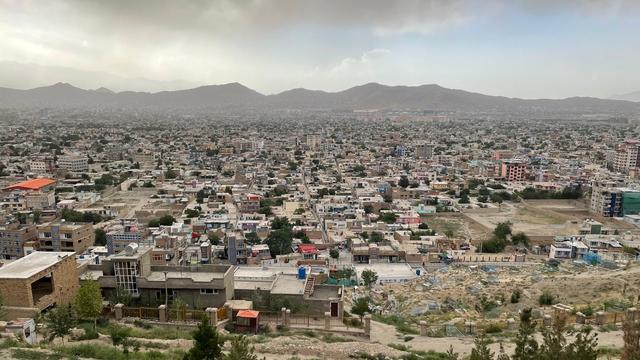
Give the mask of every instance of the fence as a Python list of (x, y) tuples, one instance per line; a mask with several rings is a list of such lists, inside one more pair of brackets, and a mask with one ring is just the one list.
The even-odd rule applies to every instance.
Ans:
[(123, 317), (134, 317), (142, 319), (159, 319), (160, 316), (158, 308), (134, 307), (125, 307), (121, 310), (123, 310)]
[(173, 321), (197, 322), (201, 322), (206, 314), (206, 312), (202, 310), (180, 309), (170, 309), (168, 312), (168, 320)]

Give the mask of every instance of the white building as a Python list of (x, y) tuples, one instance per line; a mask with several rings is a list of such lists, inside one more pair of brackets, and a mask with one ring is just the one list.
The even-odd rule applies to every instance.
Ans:
[(59, 168), (72, 172), (86, 172), (89, 170), (88, 165), (88, 157), (84, 155), (63, 155), (58, 158), (58, 164)]

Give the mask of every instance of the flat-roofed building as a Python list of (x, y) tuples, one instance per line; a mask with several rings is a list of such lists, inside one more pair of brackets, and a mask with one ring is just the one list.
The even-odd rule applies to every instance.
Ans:
[(13, 224), (0, 225), (0, 256), (4, 259), (16, 259), (25, 255), (24, 250), (24, 246), (26, 242), (37, 240), (37, 231), (35, 225), (24, 225), (16, 223), (11, 223)]
[(4, 307), (7, 311), (8, 318), (31, 317), (43, 310), (56, 305), (69, 303), (75, 294), (79, 284), (74, 254), (70, 252), (34, 252), (29, 255), (0, 267), (0, 289), (4, 302)]
[(72, 172), (87, 172), (89, 168), (88, 167), (88, 157), (85, 155), (72, 154), (74, 155), (63, 155), (58, 158), (58, 168), (66, 170)]
[(79, 223), (67, 222), (61, 221), (48, 223), (37, 226), (38, 236), (38, 251), (69, 251), (79, 254), (83, 252), (89, 247), (93, 245), (95, 236), (94, 230), (92, 224), (88, 223)]

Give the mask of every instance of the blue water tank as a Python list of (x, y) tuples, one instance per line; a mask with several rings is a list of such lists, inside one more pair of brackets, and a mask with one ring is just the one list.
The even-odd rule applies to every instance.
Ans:
[(416, 269), (416, 275), (419, 276), (421, 275), (421, 270), (420, 269)]
[(298, 269), (298, 278), (301, 279), (305, 279), (306, 277), (306, 268), (304, 266), (300, 266)]

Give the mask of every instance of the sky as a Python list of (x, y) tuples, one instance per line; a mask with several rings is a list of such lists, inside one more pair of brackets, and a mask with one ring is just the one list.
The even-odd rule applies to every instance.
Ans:
[(134, 0), (0, 0), (0, 87), (28, 88), (64, 81), (83, 88), (107, 87), (113, 90), (160, 91), (234, 82), (239, 82), (266, 95), (300, 87), (317, 90), (337, 91), (370, 82), (392, 85), (412, 85), (431, 84), (494, 95), (528, 98), (560, 98), (574, 96), (606, 97), (640, 90), (640, 0), (632, 0), (251, 0), (194, 0), (190, 1)]

